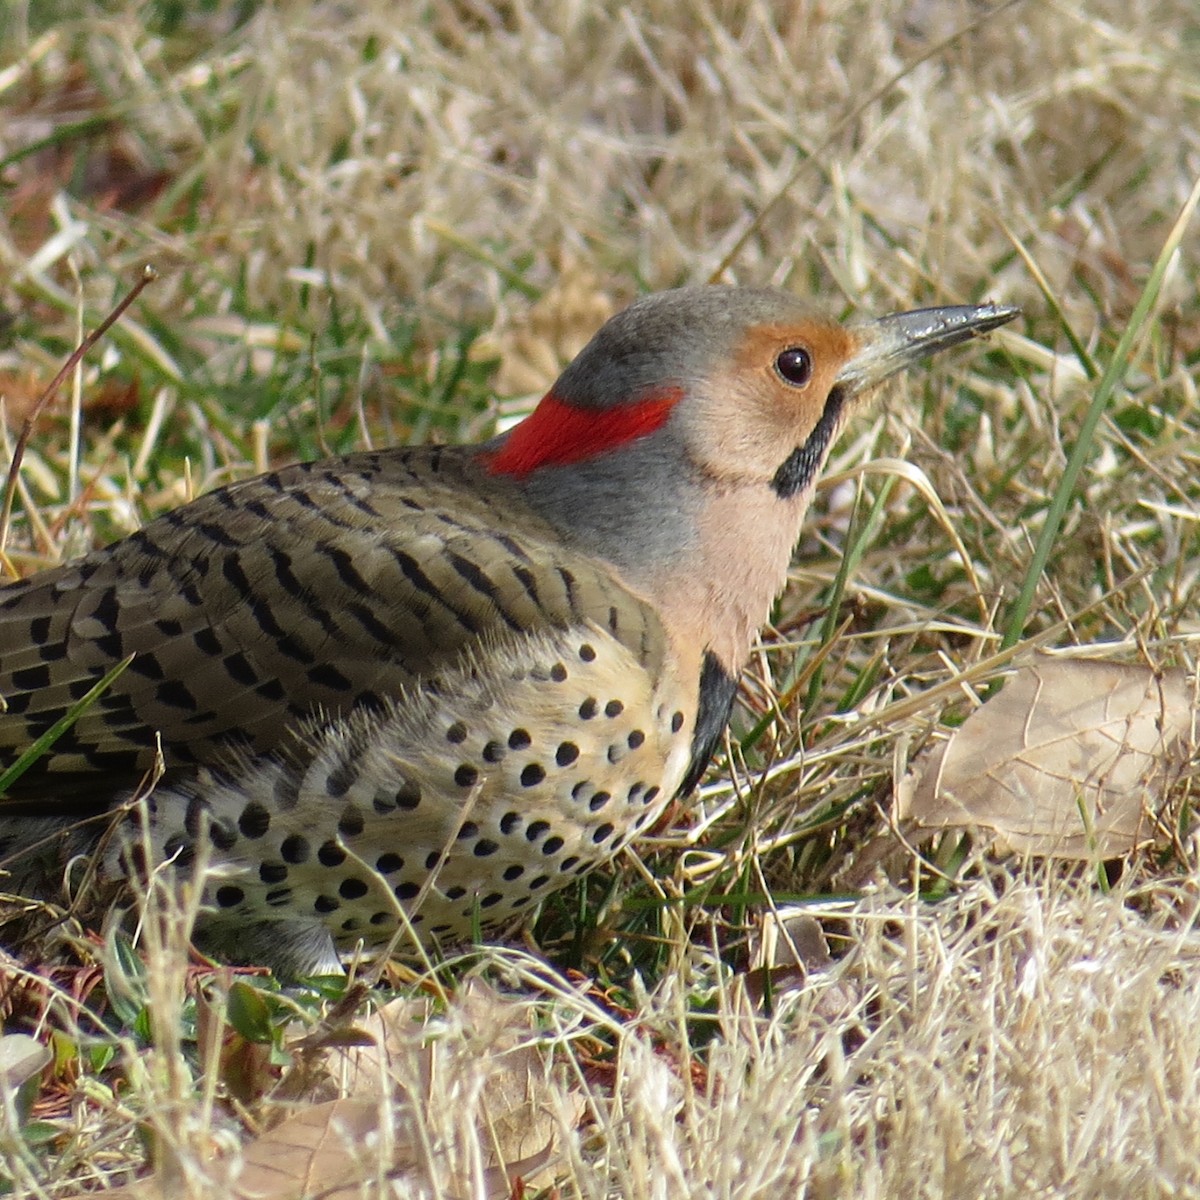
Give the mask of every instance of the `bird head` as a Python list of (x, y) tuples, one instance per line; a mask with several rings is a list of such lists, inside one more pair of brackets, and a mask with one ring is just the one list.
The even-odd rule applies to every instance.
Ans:
[(830, 445), (862, 396), (911, 363), (1006, 323), (1019, 313), (1017, 308), (993, 305), (928, 308), (895, 314), (849, 327), (817, 313), (789, 294), (775, 290), (705, 287), (677, 289), (642, 298), (609, 321), (569, 366), (528, 419), (514, 428), (488, 455), (489, 471), (519, 478), (547, 469), (601, 460), (656, 434), (678, 439), (689, 460), (711, 478), (769, 483), (782, 499), (796, 495), (814, 480)]
[(575, 359), (527, 419), (482, 449), (485, 469), (516, 482), (537, 510), (588, 550), (610, 559), (630, 581), (668, 608), (689, 592), (680, 582), (684, 565), (705, 581), (681, 602), (693, 613), (710, 613), (697, 637), (724, 621), (732, 658), (740, 658), (783, 580), (804, 512), (835, 438), (864, 397), (890, 376), (915, 362), (1013, 320), (1019, 309), (991, 304), (926, 308), (847, 326), (817, 313), (794, 297), (776, 290), (703, 287), (664, 292), (641, 299), (609, 321)]

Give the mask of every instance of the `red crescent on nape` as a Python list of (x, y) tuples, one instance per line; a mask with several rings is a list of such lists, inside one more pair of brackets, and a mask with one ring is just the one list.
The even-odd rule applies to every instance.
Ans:
[(663, 425), (674, 406), (683, 397), (683, 388), (673, 386), (655, 389), (633, 402), (602, 409), (589, 409), (569, 404), (551, 392), (546, 395), (530, 415), (513, 428), (500, 448), (485, 457), (485, 468), (492, 474), (506, 474), (520, 478), (541, 467), (566, 465), (587, 460), (651, 434)]

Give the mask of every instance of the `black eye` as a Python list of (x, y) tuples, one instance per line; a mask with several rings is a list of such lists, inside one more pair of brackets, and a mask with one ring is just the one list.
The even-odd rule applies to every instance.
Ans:
[(775, 368), (784, 381), (794, 386), (802, 386), (809, 381), (812, 371), (811, 357), (808, 351), (801, 347), (790, 347), (780, 352), (775, 361)]

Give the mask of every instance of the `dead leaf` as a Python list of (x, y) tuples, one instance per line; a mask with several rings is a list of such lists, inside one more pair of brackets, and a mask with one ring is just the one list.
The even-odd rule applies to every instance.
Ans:
[(766, 910), (761, 916), (751, 937), (749, 969), (746, 976), (747, 991), (757, 1005), (761, 1005), (768, 995), (774, 998), (803, 989), (812, 971), (824, 970), (832, 962), (820, 922), (803, 910)]
[(530, 1176), (552, 1160), (557, 1122), (549, 1102), (550, 1084), (548, 1061), (536, 1045), (528, 1008), (502, 996), (476, 978), (467, 982), (455, 1001), (469, 1053), (457, 1056), (445, 1039), (430, 1038), (427, 1033), (431, 1005), (428, 1000), (397, 999), (354, 1026), (363, 1037), (363, 1044), (337, 1048), (334, 1058), (342, 1065), (336, 1077), (347, 1095), (377, 1095), (381, 1086), (388, 1087), (406, 1101), (427, 1108), (459, 1084), (464, 1070), (474, 1075), (479, 1091), (478, 1107), (486, 1168), (505, 1179), (518, 1173), (530, 1187), (546, 1183)]
[(415, 1164), (404, 1146), (396, 1145), (392, 1153), (384, 1155), (380, 1126), (379, 1103), (345, 1098), (306, 1108), (249, 1144), (245, 1149), (242, 1168), (230, 1182), (239, 1200), (287, 1200), (320, 1193), (331, 1197), (351, 1190), (357, 1195), (364, 1180), (410, 1169)]
[[(408, 1177), (428, 1177), (423, 1165), (427, 1149), (415, 1128), (392, 1107), (381, 1107), (378, 1101), (342, 1099), (306, 1108), (246, 1146), (241, 1169), (229, 1180), (230, 1194), (240, 1200), (295, 1200), (318, 1195), (327, 1200), (345, 1200), (364, 1196), (364, 1185)], [(511, 1193), (510, 1174), (523, 1177), (545, 1166), (545, 1154), (486, 1169), (483, 1176), (484, 1191), (476, 1192), (468, 1178), (452, 1179), (448, 1200), (478, 1196), (500, 1200)], [(392, 1130), (385, 1130), (380, 1119), (385, 1111), (395, 1120)]]
[(946, 744), (929, 755), (899, 787), (899, 816), (923, 830), (983, 828), (1015, 852), (1078, 859), (1104, 859), (1124, 855), (1150, 839), (1165, 786), (1192, 746), (1195, 705), (1191, 683), (1182, 671), (1155, 672), (1147, 667), (1088, 659), (1049, 658), (1018, 671), (999, 694), (976, 710)]
[(858, 999), (844, 977), (838, 981), (826, 977), (834, 963), (821, 922), (803, 907), (784, 907), (762, 913), (751, 938), (749, 967), (743, 981), (747, 995), (757, 1008), (774, 1007), (787, 997), (811, 988), (815, 997), (813, 1013), (834, 1023), (839, 1021), (858, 1004)]
[[(189, 1178), (192, 1194), (248, 1200), (347, 1200), (351, 1197), (389, 1196), (423, 1188), (448, 1200), (505, 1200), (514, 1193), (514, 1179), (534, 1190), (551, 1184), (564, 1087), (552, 1087), (550, 1059), (542, 1051), (529, 1004), (500, 995), (475, 979), (439, 1009), (429, 999), (397, 1000), (346, 1030), (341, 1028), (324, 1046), (332, 1079), (345, 1095), (318, 1103), (298, 1103), (295, 1091), (282, 1121), (244, 1146), (240, 1157), (206, 1164), (206, 1179)], [(146, 1178), (115, 1194), (127, 1200), (166, 1200), (179, 1195), (179, 1188), (162, 1174)], [(312, 1063), (302, 1071), (315, 1091)], [(581, 1098), (568, 1119), (582, 1117)]]
[[(297, 1200), (318, 1195), (324, 1198), (364, 1196), (363, 1183), (374, 1178), (382, 1180), (413, 1165), (398, 1153), (385, 1161), (381, 1154), (380, 1105), (358, 1100), (338, 1100), (305, 1108), (246, 1146), (240, 1160), (217, 1160), (207, 1163), (206, 1179), (189, 1179), (188, 1196), (226, 1197), (230, 1200)], [(126, 1200), (166, 1200), (179, 1194), (179, 1183), (165, 1172), (104, 1194)]]

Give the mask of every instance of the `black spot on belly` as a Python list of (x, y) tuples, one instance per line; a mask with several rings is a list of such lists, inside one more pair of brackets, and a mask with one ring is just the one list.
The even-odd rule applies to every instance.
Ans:
[(299, 864), (304, 862), (309, 858), (311, 851), (309, 843), (303, 836), (294, 834), (287, 837), (281, 845), (280, 852), (286, 863)]
[(253, 839), (263, 836), (269, 829), (271, 819), (269, 811), (262, 805), (254, 800), (246, 804), (238, 820), (238, 828), (245, 837)]
[(345, 850), (334, 841), (325, 841), (318, 850), (317, 858), (320, 864), (326, 867), (336, 867), (342, 864), (347, 856)]

